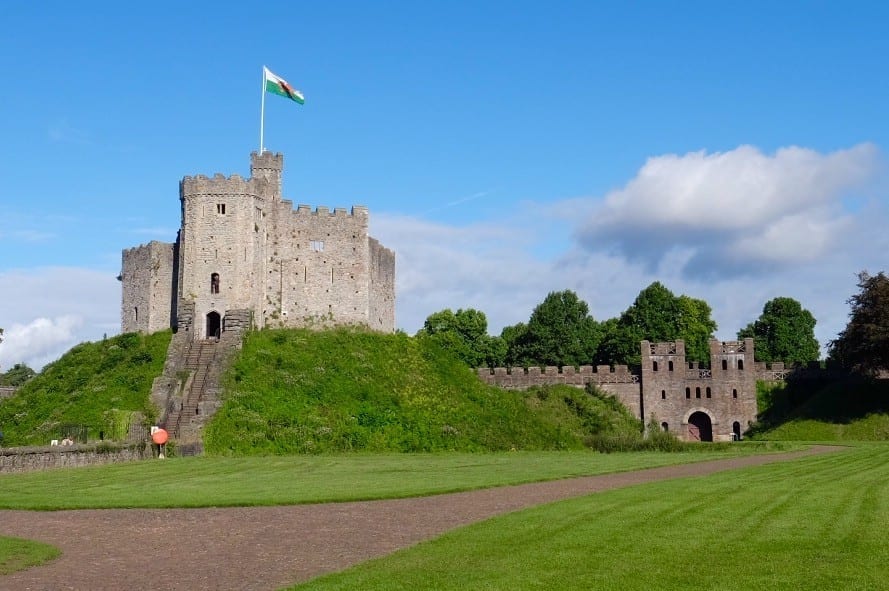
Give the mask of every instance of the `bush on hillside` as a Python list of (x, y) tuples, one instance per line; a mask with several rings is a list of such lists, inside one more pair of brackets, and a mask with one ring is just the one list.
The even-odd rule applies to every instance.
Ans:
[(149, 335), (128, 333), (100, 341), (79, 344), (25, 383), (14, 396), (0, 403), (0, 427), (5, 437), (4, 445), (32, 445), (47, 444), (52, 439), (60, 439), (62, 429), (85, 428), (88, 439), (98, 439), (100, 434), (109, 435), (116, 430), (126, 432), (120, 426), (120, 417), (137, 413), (150, 419), (157, 414), (149, 402), (152, 380), (161, 373), (171, 335), (170, 330)]

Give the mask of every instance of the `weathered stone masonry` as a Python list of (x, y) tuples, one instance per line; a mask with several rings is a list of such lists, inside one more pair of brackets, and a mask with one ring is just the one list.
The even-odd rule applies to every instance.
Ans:
[(711, 368), (699, 368), (696, 363), (686, 363), (684, 341), (661, 343), (641, 342), (642, 363), (640, 374), (633, 373), (625, 366), (600, 366), (567, 367), (478, 369), (479, 376), (485, 382), (505, 388), (523, 389), (537, 385), (561, 383), (581, 387), (591, 383), (614, 395), (641, 421), (646, 424), (653, 418), (662, 429), (674, 432), (684, 440), (729, 440), (741, 436), (756, 418), (756, 380), (766, 371), (764, 366), (754, 363), (754, 346), (752, 338), (742, 341), (722, 342), (714, 340), (710, 342)]
[(394, 253), (368, 235), (368, 209), (358, 206), (348, 210), (300, 205), (294, 210), (292, 202), (281, 198), (282, 154), (251, 154), (251, 179), (224, 175), (186, 177), (180, 182), (181, 226), (175, 243), (153, 242), (123, 251), (121, 280), (123, 285), (121, 320), (123, 332), (153, 332), (171, 327), (189, 332), (192, 339), (215, 337), (225, 330), (228, 311), (249, 310), (254, 328), (316, 325), (359, 324), (388, 333), (395, 329)]

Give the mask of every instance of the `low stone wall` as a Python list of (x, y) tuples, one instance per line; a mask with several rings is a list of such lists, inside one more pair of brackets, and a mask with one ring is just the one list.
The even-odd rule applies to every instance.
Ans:
[(593, 367), (588, 365), (577, 368), (572, 366), (560, 367), (548, 366), (544, 368), (539, 367), (487, 368), (476, 369), (478, 376), (485, 383), (507, 389), (525, 389), (535, 386), (555, 384), (563, 384), (582, 387), (589, 383), (598, 385), (611, 384), (639, 384), (639, 376), (633, 373), (624, 365), (617, 365), (613, 369), (609, 366), (605, 365)]
[(153, 458), (154, 452), (151, 444), (139, 442), (128, 444), (81, 444), (70, 446), (52, 446), (0, 448), (0, 474), (30, 472), (58, 468), (84, 467), (134, 461)]
[(0, 400), (13, 396), (18, 388), (12, 387), (0, 387)]

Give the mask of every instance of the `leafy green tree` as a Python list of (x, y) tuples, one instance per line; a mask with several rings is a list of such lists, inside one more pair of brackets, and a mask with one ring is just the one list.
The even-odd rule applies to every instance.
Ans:
[(686, 357), (693, 361), (705, 362), (709, 360), (709, 342), (717, 327), (711, 316), (711, 308), (705, 301), (685, 296), (676, 296), (660, 282), (654, 282), (641, 291), (631, 306), (614, 322), (605, 324), (605, 335), (597, 357), (597, 363), (608, 363), (637, 365), (641, 362), (639, 344), (643, 340), (661, 342), (682, 339), (686, 342)]
[(588, 364), (592, 362), (601, 339), (601, 332), (597, 322), (590, 316), (588, 304), (580, 299), (575, 292), (568, 290), (558, 292), (551, 292), (534, 310), (527, 324), (521, 332), (514, 330), (510, 334), (513, 350), (509, 356), (529, 364), (564, 366)]
[(846, 327), (830, 345), (830, 358), (839, 362), (844, 367), (871, 374), (889, 370), (889, 278), (882, 271), (874, 276), (862, 271), (858, 276), (858, 286), (860, 291), (848, 300), (851, 308), (849, 321)]
[(678, 338), (684, 340), (687, 359), (700, 362), (709, 362), (709, 342), (713, 337), (717, 329), (717, 324), (711, 317), (712, 311), (708, 303), (703, 300), (680, 295), (677, 302), (679, 312), (677, 318)]
[(0, 375), (0, 385), (4, 386), (19, 387), (37, 374), (34, 370), (23, 363), (16, 364), (6, 372)]
[(815, 317), (795, 299), (786, 297), (778, 297), (766, 302), (759, 318), (738, 332), (738, 339), (755, 338), (755, 360), (766, 362), (779, 362), (805, 364), (819, 359), (819, 345), (814, 335)]
[(483, 312), (473, 309), (459, 309), (455, 314), (449, 308), (429, 315), (424, 323), (424, 327), (417, 333), (418, 338), (430, 338), (444, 348), (453, 352), (465, 363), (471, 367), (491, 366), (498, 363), (503, 363), (505, 356), (505, 346), (499, 338), (491, 337), (487, 334), (487, 318)]
[(519, 324), (504, 327), (501, 332), (500, 339), (506, 350), (504, 364), (513, 367), (527, 365), (523, 349), (523, 345), (528, 326), (524, 323), (517, 323)]

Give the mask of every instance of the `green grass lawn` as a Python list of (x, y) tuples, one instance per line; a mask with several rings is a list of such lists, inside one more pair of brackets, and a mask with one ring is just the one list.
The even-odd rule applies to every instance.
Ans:
[(5, 575), (44, 563), (57, 557), (61, 552), (53, 546), (33, 541), (10, 537), (0, 536), (0, 575)]
[(728, 457), (732, 455), (794, 449), (792, 444), (745, 443), (732, 446), (727, 451), (714, 451), (705, 443), (691, 452), (661, 453), (652, 452), (603, 454), (587, 451), (419, 454), (349, 454), (339, 455), (229, 458), (223, 457), (178, 458), (137, 463), (0, 476), (0, 509), (38, 509), (45, 510), (87, 508), (242, 506), (273, 505), (418, 496), (502, 485), (622, 471)]
[(380, 559), (292, 588), (301, 590), (360, 589), (366, 590), (561, 589), (871, 589), (889, 589), (889, 545), (886, 534), (889, 523), (889, 444), (861, 444), (850, 450), (701, 477), (647, 484), (556, 503), (491, 519)]

